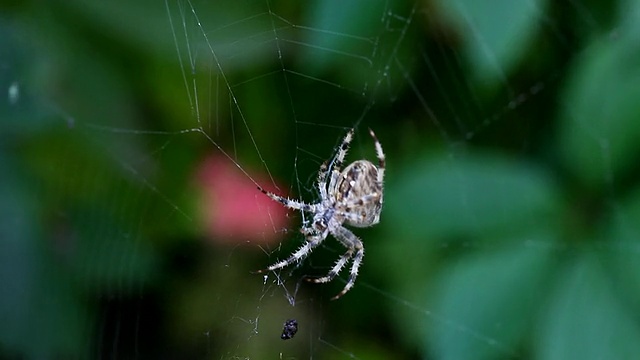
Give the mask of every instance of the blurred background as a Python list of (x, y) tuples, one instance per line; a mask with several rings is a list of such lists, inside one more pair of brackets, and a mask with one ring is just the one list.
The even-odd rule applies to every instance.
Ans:
[[(114, 1), (4, 1), (0, 6), (0, 249), (0, 359), (143, 358), (192, 359), (625, 359), (640, 358), (640, 165), (640, 2), (636, 0), (538, 0), (306, 1)], [(284, 208), (257, 191), (257, 184), (277, 193), (309, 202), (319, 199), (315, 183), (320, 164), (331, 156), (349, 128), (356, 133), (347, 161), (376, 158), (368, 128), (374, 129), (386, 153), (385, 203), (379, 225), (353, 231), (364, 240), (366, 255), (354, 288), (338, 301), (329, 300), (343, 288), (348, 271), (329, 284), (306, 283), (303, 277), (324, 275), (345, 250), (331, 236), (302, 263), (269, 274), (254, 273), (288, 256), (305, 241), (299, 229), (310, 217)], [(286, 320), (296, 319), (300, 327), (293, 339), (279, 339)]]

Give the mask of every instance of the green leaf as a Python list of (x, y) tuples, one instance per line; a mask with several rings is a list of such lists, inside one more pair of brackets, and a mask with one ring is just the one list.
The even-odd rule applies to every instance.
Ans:
[(0, 166), (5, 172), (0, 183), (0, 216), (3, 220), (0, 224), (0, 288), (2, 292), (0, 299), (0, 319), (3, 323), (0, 327), (0, 352), (9, 351), (27, 358), (82, 358), (88, 342), (86, 330), (92, 327), (92, 320), (88, 315), (88, 304), (83, 302), (78, 290), (73, 285), (60, 263), (51, 261), (43, 248), (43, 244), (50, 245), (55, 241), (44, 241), (46, 231), (56, 232), (45, 228), (39, 218), (39, 189), (24, 174), (23, 170), (17, 161), (7, 159), (0, 148)]
[(544, 13), (545, 1), (541, 0), (516, 1), (510, 0), (486, 1), (464, 0), (440, 0), (438, 3), (446, 18), (456, 26), (462, 34), (464, 41), (464, 50), (472, 66), (474, 74), (480, 83), (503, 83), (509, 70), (521, 59), (533, 40), (539, 26), (540, 15)]
[(537, 331), (536, 358), (543, 360), (578, 359), (586, 360), (595, 359), (640, 359), (640, 330), (635, 320), (636, 314), (625, 308), (615, 296), (607, 277), (599, 265), (596, 257), (589, 254), (582, 254), (567, 270), (558, 274), (559, 280), (548, 307), (541, 315)]
[(606, 240), (606, 246), (603, 250), (607, 253), (608, 267), (612, 272), (612, 278), (616, 286), (615, 290), (622, 296), (626, 298), (629, 304), (633, 305), (635, 313), (640, 311), (640, 188), (623, 203), (617, 207), (612, 220), (610, 228), (604, 237)]
[(640, 38), (640, 3), (636, 0), (620, 0), (619, 15), (621, 19), (619, 29), (624, 33), (627, 40), (631, 46), (639, 44)]
[[(167, 6), (177, 7), (170, 0), (166, 7), (164, 1), (143, 0), (130, 2), (121, 0), (105, 2), (71, 0), (64, 3), (62, 8), (53, 9), (56, 13), (68, 12), (75, 15), (74, 19), (91, 19), (90, 24), (106, 34), (116, 37), (120, 40), (126, 41), (135, 46), (137, 50), (148, 51), (154, 55), (173, 55), (176, 49), (173, 38), (167, 12)], [(188, 13), (191, 9), (187, 6), (184, 11)], [(176, 23), (179, 19), (171, 19)], [(175, 24), (176, 28), (183, 24)], [(198, 29), (193, 32), (197, 34)]]
[(565, 166), (572, 171), (577, 179), (592, 187), (605, 183), (636, 164), (640, 144), (637, 140), (640, 136), (640, 108), (637, 103), (640, 98), (640, 47), (627, 39), (627, 34), (621, 33), (620, 38), (614, 41), (607, 37), (596, 41), (588, 48), (580, 56), (566, 85), (559, 131), (559, 148)]
[(346, 76), (353, 77), (357, 74), (361, 76), (369, 72), (372, 67), (371, 56), (374, 51), (374, 39), (379, 28), (381, 12), (389, 4), (382, 1), (373, 1), (369, 0), (351, 1), (330, 0), (315, 2), (315, 6), (309, 6), (307, 12), (309, 19), (304, 22), (311, 25), (303, 34), (305, 46), (300, 46), (300, 64), (305, 67), (305, 71), (313, 73), (325, 72), (329, 70), (337, 70)]
[(385, 221), (401, 232), (401, 237), (411, 242), (427, 240), (438, 241), (443, 237), (465, 236), (474, 237), (516, 232), (527, 233), (529, 229), (540, 229), (554, 227), (560, 210), (560, 203), (552, 182), (546, 174), (526, 164), (512, 162), (496, 156), (484, 155), (474, 155), (452, 159), (419, 160), (405, 169), (394, 184), (389, 186), (386, 198)]
[[(136, 146), (132, 141), (124, 142), (122, 146), (116, 141), (108, 142), (117, 149), (113, 149), (99, 146), (93, 139), (79, 137), (77, 132), (70, 131), (51, 131), (31, 141), (23, 150), (21, 159), (40, 186), (39, 205), (48, 225), (56, 229), (49, 234), (54, 253), (65, 260), (65, 269), (72, 273), (76, 281), (87, 289), (101, 291), (105, 289), (120, 291), (131, 291), (150, 279), (156, 270), (158, 253), (144, 235), (160, 226), (154, 221), (148, 209), (157, 209), (149, 202), (158, 201), (138, 179), (130, 178), (126, 170), (128, 163), (116, 164), (107, 152), (122, 154), (120, 158), (135, 158), (126, 146)], [(146, 214), (152, 219), (148, 219), (141, 214)]]
[[(519, 344), (524, 338), (531, 323), (541, 295), (545, 293), (545, 283), (552, 269), (551, 253), (549, 249), (528, 247), (519, 245), (513, 248), (493, 253), (479, 254), (455, 263), (443, 272), (435, 289), (430, 289), (428, 293), (436, 299), (433, 308), (434, 317), (423, 320), (423, 328), (427, 332), (429, 348), (438, 359), (494, 359), (517, 355)], [(517, 241), (521, 243), (526, 240), (549, 241), (549, 235), (538, 235)]]
[[(75, 242), (74, 257), (70, 265), (70, 269), (80, 285), (94, 292), (106, 291), (114, 292), (120, 295), (136, 291), (144, 284), (150, 282), (157, 270), (158, 262), (157, 251), (145, 237), (132, 231), (132, 225), (116, 220), (111, 213), (99, 208), (94, 209), (82, 207), (77, 207), (66, 214), (71, 219), (70, 227), (74, 230), (71, 235)], [(124, 206), (135, 206), (133, 203)]]

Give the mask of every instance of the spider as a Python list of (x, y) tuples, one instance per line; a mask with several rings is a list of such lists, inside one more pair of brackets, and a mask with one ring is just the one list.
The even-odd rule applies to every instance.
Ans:
[(326, 276), (315, 278), (306, 278), (307, 282), (326, 283), (332, 281), (353, 257), (353, 262), (348, 280), (343, 290), (331, 299), (336, 300), (348, 292), (354, 285), (364, 254), (364, 247), (361, 240), (343, 225), (349, 225), (355, 227), (371, 227), (379, 222), (383, 199), (383, 184), (385, 165), (385, 156), (381, 145), (371, 129), (368, 130), (374, 141), (378, 162), (378, 166), (367, 160), (357, 160), (350, 164), (343, 170), (341, 169), (354, 134), (354, 129), (350, 129), (346, 134), (334, 158), (329, 162), (325, 161), (320, 167), (317, 182), (320, 197), (320, 201), (311, 205), (299, 200), (288, 199), (265, 190), (258, 186), (259, 190), (272, 199), (289, 208), (313, 214), (313, 218), (304, 224), (300, 231), (306, 237), (306, 242), (296, 251), (286, 259), (276, 263), (258, 272), (265, 272), (283, 268), (306, 257), (331, 234), (348, 249), (338, 260)]

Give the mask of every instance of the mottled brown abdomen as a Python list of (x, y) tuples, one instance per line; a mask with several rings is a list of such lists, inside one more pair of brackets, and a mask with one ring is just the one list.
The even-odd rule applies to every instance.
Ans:
[(337, 181), (336, 192), (336, 204), (339, 205), (339, 211), (355, 214), (360, 217), (357, 220), (346, 218), (345, 223), (357, 227), (367, 227), (378, 223), (382, 204), (383, 184), (378, 182), (378, 168), (372, 163), (366, 160), (359, 160), (352, 163), (345, 168)]

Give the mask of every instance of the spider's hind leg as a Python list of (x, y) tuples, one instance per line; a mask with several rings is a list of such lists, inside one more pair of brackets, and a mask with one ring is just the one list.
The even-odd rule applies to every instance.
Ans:
[(297, 250), (286, 259), (271, 265), (266, 268), (267, 269), (258, 270), (257, 273), (263, 273), (283, 268), (297, 261), (300, 261), (307, 257), (313, 249), (319, 245), (326, 237), (326, 233), (324, 234), (321, 233), (309, 238), (298, 250)]
[(354, 286), (358, 273), (359, 268), (362, 262), (364, 255), (364, 248), (360, 240), (356, 247), (356, 252), (354, 258), (353, 264), (351, 270), (347, 283), (341, 292), (330, 299), (332, 300), (336, 300), (341, 297), (345, 294)]
[(350, 249), (340, 257), (333, 267), (326, 276), (316, 278), (314, 277), (307, 277), (306, 280), (310, 282), (319, 283), (326, 283), (332, 281), (341, 271), (348, 261), (352, 258), (354, 250)]
[(364, 256), (364, 247), (362, 241), (354, 234), (349, 230), (341, 226), (332, 231), (332, 235), (338, 240), (347, 248), (347, 252), (341, 256), (334, 266), (326, 276), (318, 278), (307, 278), (307, 281), (319, 283), (324, 283), (333, 280), (351, 258), (354, 256), (354, 259), (350, 274), (346, 284), (343, 290), (330, 300), (336, 300), (345, 294), (354, 286), (358, 273), (359, 268)]

